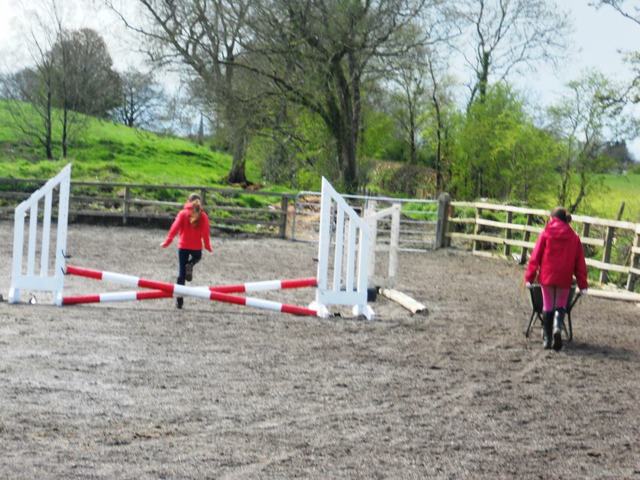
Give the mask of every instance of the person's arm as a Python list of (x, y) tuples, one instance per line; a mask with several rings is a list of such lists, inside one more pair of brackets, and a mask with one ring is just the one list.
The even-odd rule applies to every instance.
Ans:
[(176, 217), (173, 222), (167, 235), (164, 241), (162, 242), (161, 247), (166, 248), (169, 246), (175, 237), (179, 232), (181, 228), (182, 212), (180, 212)]
[(201, 229), (201, 234), (204, 245), (204, 247), (207, 251), (212, 252), (212, 249), (210, 241), (210, 225), (208, 216), (204, 212), (202, 215)]
[(588, 289), (588, 273), (584, 253), (583, 247), (579, 238), (578, 237), (577, 244), (578, 242), (577, 249), (574, 270), (574, 272), (578, 286), (581, 291)]
[(528, 283), (533, 283), (536, 279), (541, 263), (546, 243), (546, 237), (545, 230), (543, 230), (540, 235), (532, 252), (530, 257), (525, 275), (525, 281)]

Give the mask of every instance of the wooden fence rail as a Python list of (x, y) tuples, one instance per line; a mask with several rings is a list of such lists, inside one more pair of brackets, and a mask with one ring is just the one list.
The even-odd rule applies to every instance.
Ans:
[[(439, 241), (444, 246), (453, 243), (470, 249), (476, 255), (517, 259), (520, 264), (526, 264), (529, 252), (534, 248), (537, 237), (543, 229), (549, 216), (549, 212), (544, 210), (480, 202), (463, 202), (451, 201), (447, 208), (441, 209), (446, 217), (439, 220), (444, 226), (444, 237)], [(579, 234), (585, 250), (586, 263), (590, 271), (590, 278), (601, 284), (613, 284), (634, 293), (640, 273), (640, 224), (578, 215), (573, 215), (572, 220), (573, 227)], [(621, 298), (620, 292), (592, 289), (594, 296), (613, 298)], [(640, 294), (624, 294), (624, 298), (640, 301)]]
[[(69, 214), (71, 220), (97, 220), (104, 222), (127, 224), (151, 223), (164, 225), (172, 221), (176, 213), (180, 209), (189, 193), (196, 192), (201, 196), (203, 204), (212, 220), (212, 228), (229, 231), (266, 234), (286, 238), (287, 226), (295, 212), (289, 209), (290, 199), (295, 196), (290, 194), (223, 188), (216, 188), (197, 185), (152, 185), (102, 182), (72, 181)], [(7, 218), (13, 215), (13, 207), (42, 185), (46, 180), (0, 178), (0, 216)]]

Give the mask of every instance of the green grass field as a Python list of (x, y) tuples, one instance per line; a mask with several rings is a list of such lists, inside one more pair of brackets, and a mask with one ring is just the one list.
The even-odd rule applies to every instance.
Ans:
[[(43, 147), (34, 146), (12, 127), (13, 122), (6, 101), (0, 101), (0, 177), (37, 178), (48, 178), (69, 162), (73, 163), (73, 179), (78, 180), (89, 180), (111, 182), (128, 182), (150, 184), (170, 184), (211, 186), (222, 185), (231, 165), (231, 157), (225, 153), (215, 152), (206, 147), (184, 139), (161, 136), (94, 118), (86, 118), (86, 127), (82, 134), (78, 135), (70, 149), (68, 159), (46, 160)], [(247, 163), (247, 175), (250, 182), (260, 181), (258, 168), (253, 164)], [(54, 156), (60, 157), (60, 147), (58, 143), (54, 147)], [(59, 139), (59, 133), (54, 130), (54, 137)]]
[(616, 218), (620, 207), (621, 203), (625, 201), (625, 205), (622, 220), (640, 223), (640, 174), (632, 174), (620, 175), (608, 174), (604, 176), (604, 191), (599, 194), (589, 198), (589, 214), (600, 217), (609, 218)]

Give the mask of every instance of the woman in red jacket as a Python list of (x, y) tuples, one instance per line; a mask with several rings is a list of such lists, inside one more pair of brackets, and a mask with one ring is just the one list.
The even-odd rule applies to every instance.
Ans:
[(571, 217), (565, 208), (558, 207), (552, 211), (550, 220), (540, 235), (532, 252), (525, 275), (525, 280), (528, 286), (537, 279), (541, 286), (543, 298), (543, 344), (546, 349), (553, 347), (556, 351), (562, 349), (562, 339), (561, 335), (568, 298), (574, 275), (580, 290), (584, 295), (588, 287), (587, 269), (582, 246), (579, 236), (575, 233), (569, 225)]
[[(169, 246), (177, 234), (180, 236), (178, 246), (179, 270), (177, 284), (183, 285), (192, 279), (193, 266), (201, 260), (203, 244), (207, 251), (211, 252), (209, 218), (202, 208), (200, 195), (191, 194), (183, 208), (176, 217), (166, 237), (161, 245), (164, 249)], [(176, 306), (180, 309), (183, 305), (183, 297), (176, 297)]]

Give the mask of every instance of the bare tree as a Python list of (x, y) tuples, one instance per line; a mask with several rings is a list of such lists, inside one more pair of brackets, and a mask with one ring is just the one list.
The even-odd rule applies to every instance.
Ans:
[(58, 0), (47, 0), (32, 4), (29, 40), (31, 59), (30, 66), (11, 76), (7, 87), (10, 97), (27, 103), (11, 102), (10, 109), (14, 126), (24, 134), (43, 145), (47, 158), (53, 158), (53, 139), (54, 125), (60, 124), (60, 141), (63, 157), (67, 156), (71, 140), (81, 132), (87, 121), (79, 112), (95, 115), (104, 113), (119, 87), (119, 78), (111, 68), (111, 59), (100, 36), (92, 30), (69, 31), (64, 28), (64, 12)]
[[(228, 180), (233, 183), (246, 183), (245, 158), (252, 109), (250, 102), (237, 93), (237, 68), (238, 58), (242, 53), (239, 41), (240, 37), (245, 34), (246, 20), (251, 2), (247, 0), (156, 0), (138, 0), (137, 4), (146, 16), (142, 23), (136, 23), (120, 14), (127, 26), (145, 37), (149, 42), (148, 52), (153, 60), (160, 63), (179, 62), (187, 66), (200, 81), (208, 100), (214, 104), (220, 121), (224, 122), (230, 132), (233, 158)], [(119, 12), (112, 2), (107, 1), (108, 6)]]
[(467, 52), (465, 48), (460, 49), (474, 77), (469, 86), (470, 92), (469, 105), (478, 97), (484, 99), (491, 77), (496, 81), (503, 80), (522, 67), (531, 68), (540, 62), (553, 62), (564, 53), (566, 46), (566, 37), (570, 30), (568, 15), (559, 9), (552, 0), (463, 0), (456, 3), (457, 15), (467, 24), (469, 33), (465, 40), (474, 47), (473, 53)]
[(358, 184), (357, 161), (357, 148), (361, 130), (363, 84), (380, 69), (380, 65), (398, 56), (403, 56), (417, 46), (430, 40), (431, 29), (422, 32), (415, 27), (420, 18), (434, 15), (438, 1), (389, 0), (344, 2), (337, 0), (312, 0), (305, 2), (290, 0), (270, 0), (257, 5), (251, 18), (254, 37), (246, 47), (260, 53), (265, 59), (266, 68), (249, 66), (269, 80), (279, 94), (309, 110), (321, 118), (335, 141), (336, 159), (342, 182), (348, 190), (355, 190)]
[(625, 0), (599, 0), (594, 2), (590, 2), (590, 5), (600, 8), (602, 6), (607, 6), (611, 7), (626, 18), (640, 25), (640, 7), (637, 2)]
[(418, 138), (424, 122), (424, 114), (427, 93), (428, 71), (428, 63), (424, 60), (426, 56), (422, 51), (416, 50), (399, 61), (392, 82), (396, 89), (392, 94), (395, 108), (391, 111), (409, 144), (408, 160), (410, 164), (418, 164)]
[(427, 55), (427, 69), (430, 81), (429, 87), (429, 93), (432, 110), (432, 115), (435, 125), (434, 131), (435, 137), (435, 156), (434, 167), (436, 175), (436, 189), (438, 193), (444, 190), (446, 181), (450, 176), (451, 134), (451, 113), (454, 102), (449, 90), (453, 82), (446, 74), (447, 70), (442, 59), (433, 50)]
[[(624, 103), (630, 101), (634, 103), (640, 103), (640, 50), (626, 52), (625, 59), (630, 66), (633, 72), (633, 78), (629, 84), (616, 95), (608, 100), (613, 103)], [(625, 18), (639, 25), (640, 25), (640, 7), (632, 1), (622, 0), (599, 0), (590, 3), (590, 5), (600, 8), (606, 6), (613, 8)]]
[(3, 87), (5, 98), (11, 100), (6, 105), (14, 128), (27, 138), (33, 140), (43, 147), (47, 159), (53, 159), (53, 70), (52, 63), (49, 57), (45, 55), (31, 68), (27, 68), (6, 77)]
[(433, 15), (441, 0), (379, 0), (371, 1), (309, 0), (305, 2), (290, 0), (233, 1), (229, 0), (137, 0), (139, 4), (148, 15), (149, 27), (129, 25), (165, 50), (151, 52), (161, 59), (177, 58), (192, 69), (206, 87), (205, 91), (215, 100), (220, 111), (219, 119), (225, 123), (233, 137), (233, 166), (228, 178), (233, 181), (244, 180), (244, 155), (249, 134), (265, 98), (279, 96), (302, 106), (320, 117), (335, 140), (336, 161), (345, 187), (353, 191), (357, 185), (357, 148), (361, 127), (363, 83), (376, 65), (396, 56), (403, 55), (428, 37), (430, 29), (424, 31), (420, 38), (406, 34), (419, 18)]
[(131, 68), (120, 74), (121, 82), (121, 90), (120, 105), (115, 108), (113, 113), (116, 118), (124, 124), (130, 127), (139, 127), (147, 125), (152, 121), (157, 104), (162, 95), (159, 85), (155, 81), (152, 72), (145, 73), (135, 69)]
[(51, 49), (59, 37), (61, 31), (57, 28), (60, 23), (61, 14), (59, 6), (55, 0), (37, 4), (38, 10), (26, 10), (29, 18), (29, 27), (25, 32), (25, 37), (30, 66), (6, 77), (4, 86), (5, 96), (11, 100), (7, 104), (13, 127), (28, 139), (33, 140), (44, 148), (46, 159), (53, 159), (54, 94), (56, 78), (56, 69), (55, 62), (51, 54)]

